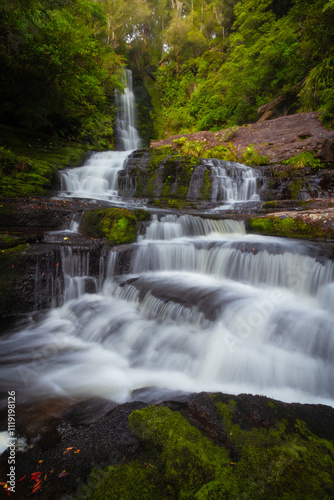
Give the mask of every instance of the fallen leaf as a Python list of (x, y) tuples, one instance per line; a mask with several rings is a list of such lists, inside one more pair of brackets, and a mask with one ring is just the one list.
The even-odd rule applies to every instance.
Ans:
[(40, 482), (38, 483), (37, 483), (32, 491), (32, 493), (36, 492), (41, 486), (41, 482)]

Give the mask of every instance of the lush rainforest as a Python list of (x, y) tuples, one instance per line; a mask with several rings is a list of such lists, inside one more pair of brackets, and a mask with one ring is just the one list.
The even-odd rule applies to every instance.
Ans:
[(216, 130), (257, 120), (264, 114), (267, 119), (304, 110), (319, 110), (325, 125), (334, 126), (334, 0), (132, 0), (2, 0), (0, 9), (0, 120), (2, 124), (35, 130), (74, 140), (87, 140), (99, 147), (109, 147), (113, 144), (114, 98), (115, 90), (124, 88), (123, 68), (128, 67), (133, 70), (141, 133), (146, 138), (157, 138), (172, 134), (203, 130)]

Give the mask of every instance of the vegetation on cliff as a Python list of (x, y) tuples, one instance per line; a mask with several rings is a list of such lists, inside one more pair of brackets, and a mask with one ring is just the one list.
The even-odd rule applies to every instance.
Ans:
[(68, 166), (77, 165), (82, 159), (89, 146), (31, 131), (0, 125), (0, 196), (6, 197), (21, 196), (33, 196), (44, 195), (48, 189), (57, 187), (58, 182), (57, 171)]

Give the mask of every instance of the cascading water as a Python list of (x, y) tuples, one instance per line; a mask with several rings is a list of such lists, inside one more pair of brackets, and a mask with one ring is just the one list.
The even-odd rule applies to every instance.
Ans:
[(62, 196), (68, 196), (78, 198), (88, 198), (117, 201), (118, 187), (118, 174), (131, 151), (138, 149), (141, 145), (141, 141), (136, 126), (135, 99), (132, 86), (132, 74), (130, 70), (126, 70), (127, 84), (124, 94), (120, 93), (116, 94), (117, 115), (116, 124), (116, 133), (120, 147), (120, 151), (111, 151), (95, 153), (85, 164), (84, 166), (65, 170), (61, 174), (61, 184)]
[(287, 401), (334, 403), (334, 312), (334, 263), (328, 258), (327, 248), (308, 243), (246, 234), (243, 222), (205, 219), (188, 215), (166, 215), (159, 220), (155, 217), (133, 247), (124, 275), (124, 249), (112, 249), (105, 262), (106, 274), (102, 285), (104, 262), (100, 261), (100, 286), (96, 286), (96, 293), (82, 293), (80, 284), (88, 272), (89, 256), (76, 260), (67, 250), (63, 255), (63, 270), (68, 275), (66, 300), (62, 306), (51, 310), (24, 328), (6, 335), (1, 342), (2, 354), (7, 363), (0, 376), (3, 386), (16, 389), (22, 398), (51, 397), (59, 395), (82, 396), (98, 395), (119, 401), (129, 400), (133, 391), (140, 389), (135, 398), (158, 399), (162, 391), (210, 391), (259, 393)]
[(213, 178), (211, 195), (212, 201), (236, 202), (255, 201), (259, 201), (259, 197), (257, 187), (258, 172), (252, 168), (238, 163), (213, 159), (215, 160), (206, 160), (211, 167), (212, 178)]
[(123, 151), (127, 151), (141, 148), (141, 140), (138, 133), (136, 125), (137, 118), (136, 113), (136, 109), (135, 96), (133, 90), (132, 72), (129, 69), (125, 70), (127, 82), (124, 94), (116, 91), (116, 101), (117, 113), (116, 117), (117, 139), (119, 145), (119, 149)]

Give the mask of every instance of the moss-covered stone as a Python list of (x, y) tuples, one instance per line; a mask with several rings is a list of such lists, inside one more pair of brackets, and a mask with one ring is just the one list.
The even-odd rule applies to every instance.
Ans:
[[(115, 466), (108, 468), (99, 475), (93, 475), (87, 488), (83, 489), (79, 498), (83, 498), (89, 495), (95, 499), (133, 499), (135, 491), (135, 499), (189, 499), (236, 498), (237, 484), (231, 476), (230, 459), (227, 450), (214, 444), (177, 412), (172, 411), (165, 407), (149, 407), (132, 413), (129, 420), (131, 429), (134, 434), (145, 445), (145, 454), (143, 458), (122, 466)], [(232, 492), (235, 497), (230, 497)]]
[(1, 250), (6, 249), (10, 249), (17, 246), (22, 244), (25, 243), (25, 239), (21, 237), (15, 236), (7, 233), (5, 234), (0, 234), (0, 248)]
[(138, 221), (149, 221), (151, 218), (151, 214), (147, 211), (143, 209), (135, 209), (134, 211), (134, 215), (135, 215)]
[(200, 190), (200, 195), (201, 199), (205, 199), (209, 200), (211, 196), (211, 183), (210, 172), (207, 168), (204, 173), (203, 184)]
[(135, 166), (130, 167), (129, 172), (131, 177), (135, 177), (136, 181), (135, 197), (146, 197), (152, 199), (166, 200), (171, 199), (186, 201), (193, 172), (195, 167), (200, 164), (200, 160), (194, 156), (181, 154), (176, 152), (168, 146), (167, 148), (142, 150), (142, 156), (139, 160), (137, 155), (135, 158)]
[(303, 184), (301, 179), (297, 179), (299, 180), (292, 181), (289, 187), (291, 199), (294, 200), (298, 199), (299, 193), (302, 187), (302, 183)]
[[(250, 499), (265, 500), (282, 498), (292, 500), (321, 498), (330, 500), (334, 493), (334, 484), (332, 480), (334, 469), (334, 450), (333, 443), (325, 439), (320, 438), (310, 432), (305, 423), (297, 419), (291, 429), (286, 420), (278, 420), (272, 427), (265, 426), (243, 429), (239, 424), (233, 423), (240, 408), (234, 405), (222, 403), (218, 401), (216, 406), (223, 420), (223, 424), (240, 457), (233, 470), (242, 495), (237, 497)], [(275, 404), (269, 406), (271, 412), (275, 415)]]
[(248, 230), (255, 233), (269, 235), (297, 238), (325, 238), (331, 235), (326, 230), (322, 229), (322, 225), (320, 221), (316, 221), (307, 223), (300, 218), (295, 218), (289, 217), (285, 218), (273, 217), (262, 217), (258, 218), (251, 218), (247, 223)]
[(311, 433), (305, 423), (297, 419), (288, 421), (278, 418), (278, 410), (275, 404), (267, 405), (268, 421), (260, 425), (240, 426), (240, 403), (232, 399), (224, 403), (218, 394), (211, 395), (225, 437), (224, 444), (217, 445), (193, 426), (177, 411), (172, 411), (168, 408), (151, 406), (134, 412), (129, 417), (130, 428), (141, 444), (135, 460), (93, 473), (87, 485), (81, 490), (77, 498), (112, 499), (132, 500), (135, 494), (136, 499), (152, 499), (241, 500), (275, 500), (279, 499), (294, 500), (320, 498), (330, 500), (334, 494), (334, 484), (332, 480), (334, 469), (334, 444)]
[(119, 208), (110, 208), (106, 209), (100, 209), (87, 212), (84, 217), (83, 224), (83, 231), (89, 236), (100, 238), (105, 238), (110, 242), (114, 244), (125, 244), (132, 243), (135, 241), (137, 233), (138, 221), (148, 220), (150, 216), (149, 212), (142, 210), (136, 210), (134, 213), (127, 209)]

